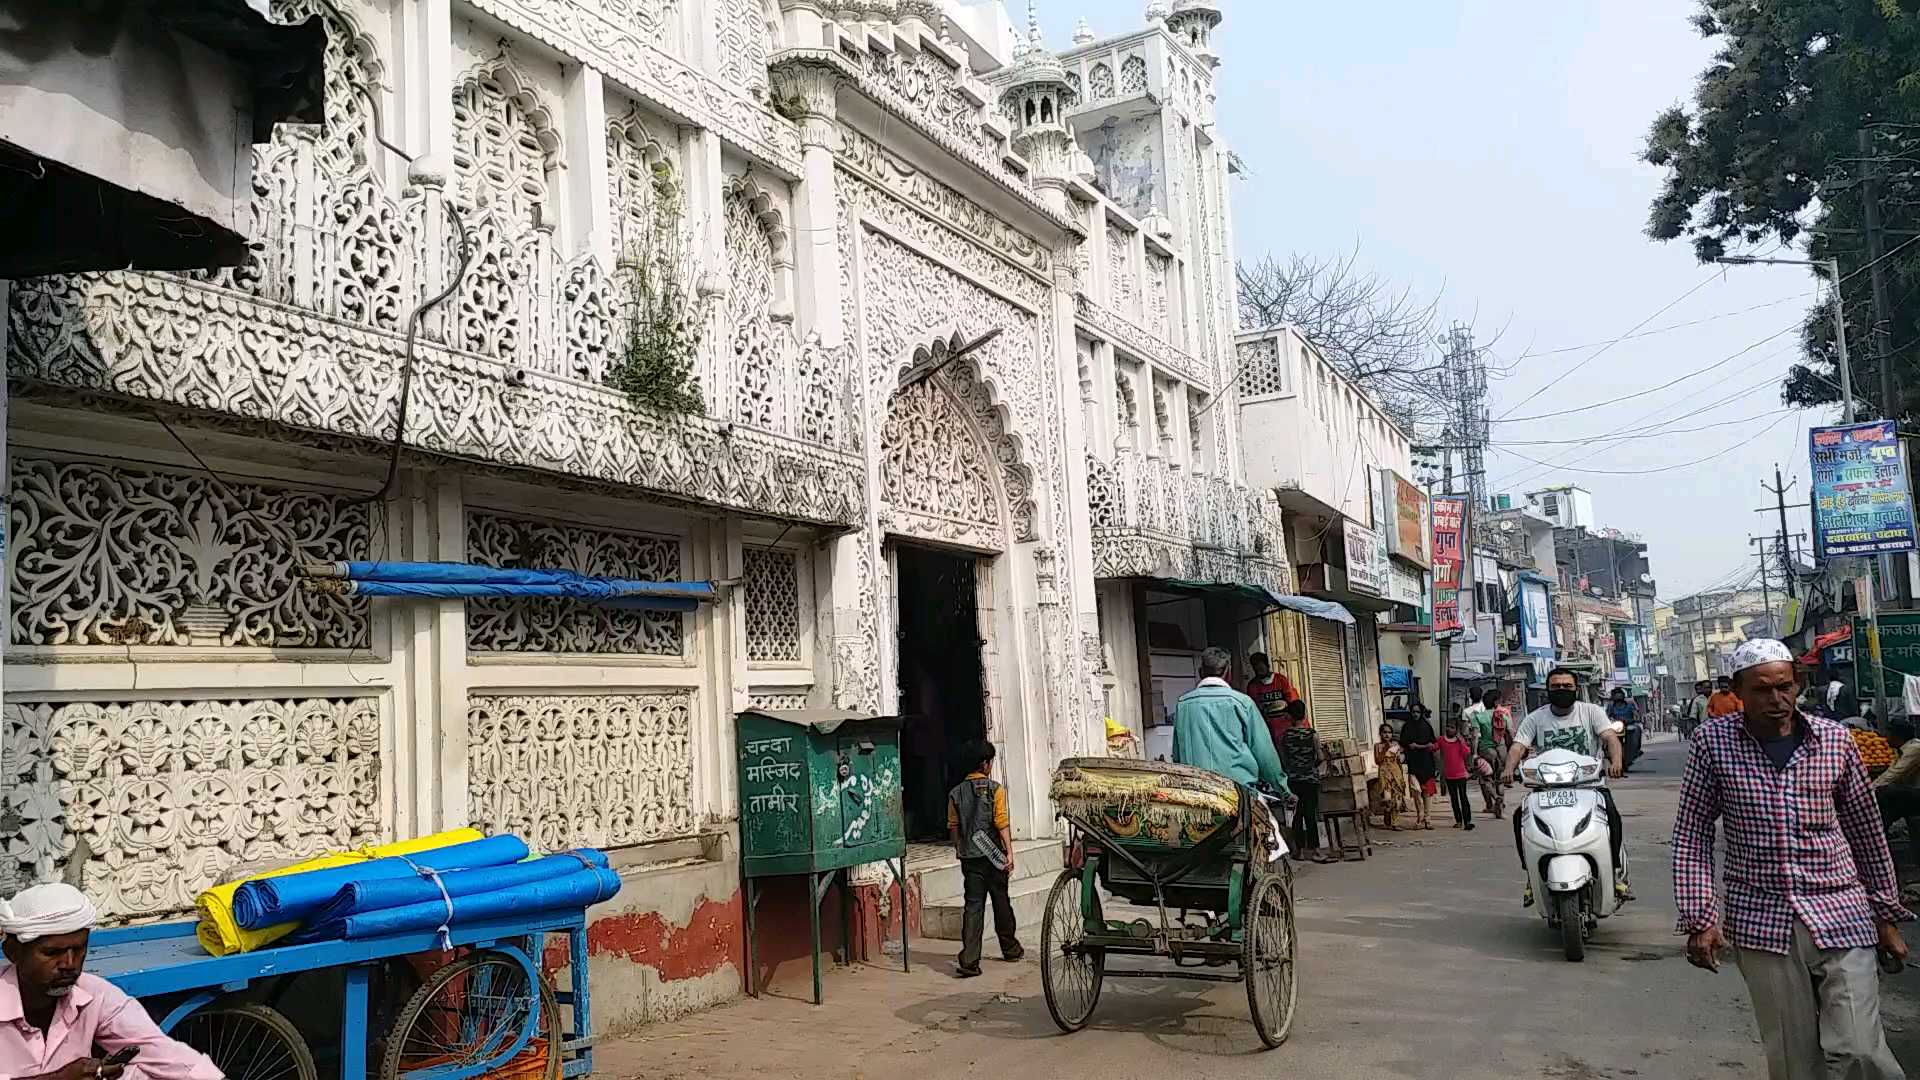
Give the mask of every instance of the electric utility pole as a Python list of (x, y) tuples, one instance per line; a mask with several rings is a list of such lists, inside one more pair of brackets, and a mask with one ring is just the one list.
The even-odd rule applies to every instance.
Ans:
[(1780, 469), (1776, 462), (1774, 469), (1774, 483), (1770, 487), (1762, 480), (1763, 490), (1775, 495), (1779, 526), (1777, 550), (1787, 571), (1785, 587), (1789, 598), (1797, 599), (1797, 589), (1790, 561), (1790, 557), (1787, 553), (1790, 541), (1786, 513), (1787, 505), (1784, 500), (1786, 492), (1793, 486), (1789, 483), (1784, 483)]
[[(1861, 180), (1864, 231), (1866, 236), (1873, 319), (1870, 338), (1878, 376), (1879, 402), (1883, 417), (1897, 425), (1901, 418), (1900, 398), (1894, 372), (1894, 351), (1891, 328), (1891, 315), (1884, 263), (1885, 253), (1884, 227), (1881, 216), (1880, 161), (1874, 156), (1871, 130), (1863, 128), (1857, 131), (1858, 148), (1863, 174)], [(1902, 555), (1882, 560), (1882, 571), (1891, 575), (1897, 602), (1902, 609), (1912, 607), (1913, 593), (1906, 557)]]
[(1774, 617), (1771, 596), (1768, 567), (1771, 556), (1767, 550), (1767, 543), (1775, 538), (1767, 536), (1750, 536), (1750, 545), (1758, 545), (1757, 553), (1760, 565), (1759, 575), (1763, 593), (1763, 603), (1765, 607), (1770, 628), (1778, 628)]

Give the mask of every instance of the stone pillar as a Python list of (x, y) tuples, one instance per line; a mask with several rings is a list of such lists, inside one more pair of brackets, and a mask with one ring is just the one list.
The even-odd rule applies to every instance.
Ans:
[(605, 271), (614, 268), (613, 231), (608, 198), (609, 185), (604, 85), (600, 72), (584, 64), (571, 69), (565, 87), (565, 128), (568, 149), (564, 180), (567, 195), (564, 261), (590, 252)]

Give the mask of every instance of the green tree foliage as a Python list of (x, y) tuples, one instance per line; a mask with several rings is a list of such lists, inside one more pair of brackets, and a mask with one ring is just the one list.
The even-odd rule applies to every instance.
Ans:
[[(1778, 244), (1800, 246), (1814, 259), (1840, 259), (1856, 396), (1873, 398), (1880, 358), (1873, 354), (1869, 278), (1857, 270), (1869, 263), (1862, 224), (1861, 178), (1877, 168), (1883, 177), (1881, 197), (1889, 251), (1914, 238), (1899, 233), (1920, 227), (1920, 0), (1703, 0), (1693, 25), (1719, 48), (1700, 76), (1691, 105), (1670, 107), (1652, 123), (1643, 158), (1668, 172), (1662, 190), (1652, 203), (1647, 231), (1655, 240), (1689, 239), (1703, 263), (1729, 253), (1761, 253)], [(1903, 414), (1911, 416), (1920, 398), (1914, 341), (1920, 333), (1920, 242), (1887, 258), (1895, 375), (1904, 385)], [(1782, 393), (1787, 403), (1804, 406), (1838, 402), (1831, 319), (1824, 303), (1809, 313), (1802, 334), (1807, 362), (1794, 366)], [(1870, 151), (1864, 158), (1857, 142), (1862, 129), (1869, 131)]]

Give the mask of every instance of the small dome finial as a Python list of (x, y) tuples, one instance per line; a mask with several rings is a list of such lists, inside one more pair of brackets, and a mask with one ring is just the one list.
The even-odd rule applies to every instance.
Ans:
[(1028, 40), (1032, 47), (1039, 48), (1042, 44), (1042, 37), (1037, 10), (1036, 0), (1028, 0), (1027, 5)]
[(1163, 23), (1169, 15), (1169, 8), (1167, 0), (1151, 0), (1146, 9), (1145, 18), (1151, 24)]
[(1088, 44), (1095, 40), (1095, 36), (1086, 18), (1082, 16), (1077, 20), (1072, 40), (1077, 47)]

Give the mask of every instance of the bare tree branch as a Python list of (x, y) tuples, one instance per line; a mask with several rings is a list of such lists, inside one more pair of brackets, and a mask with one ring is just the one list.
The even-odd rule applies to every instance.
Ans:
[(1281, 324), (1291, 324), (1319, 349), (1336, 368), (1378, 401), (1389, 414), (1410, 430), (1445, 423), (1451, 405), (1437, 389), (1443, 361), (1436, 344), (1439, 327), (1439, 297), (1423, 301), (1408, 287), (1397, 288), (1378, 274), (1360, 267), (1357, 249), (1333, 258), (1293, 254), (1283, 262), (1270, 256), (1236, 266), (1241, 324), (1246, 329), (1262, 329)]

